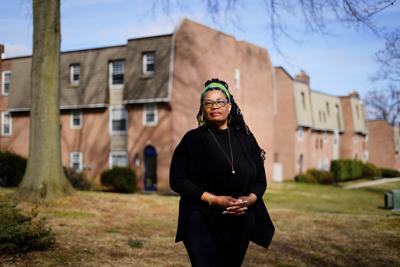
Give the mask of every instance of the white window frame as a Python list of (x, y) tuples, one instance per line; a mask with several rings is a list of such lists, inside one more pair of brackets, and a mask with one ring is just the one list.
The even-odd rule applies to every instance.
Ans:
[(240, 69), (236, 68), (235, 71), (235, 88), (238, 90), (240, 90), (240, 86), (241, 82), (240, 75), (241, 75), (240, 73)]
[[(115, 166), (124, 167), (128, 167), (129, 165), (128, 153), (125, 151), (111, 151), (109, 155), (109, 167), (110, 169), (114, 167)], [(126, 158), (126, 166), (117, 165), (113, 165), (113, 156), (125, 156)]]
[(299, 141), (302, 141), (304, 138), (304, 131), (303, 127), (299, 127), (297, 131), (297, 136)]
[[(128, 130), (128, 114), (126, 109), (125, 106), (121, 105), (116, 105), (118, 106), (112, 106), (110, 107), (109, 124), (109, 132), (112, 134), (126, 134)], [(123, 116), (126, 121), (126, 129), (124, 130), (114, 130), (113, 127), (113, 111), (116, 109), (122, 109), (123, 111)]]
[[(11, 113), (7, 112), (2, 112), (1, 115), (1, 135), (4, 136), (11, 136), (12, 134), (12, 118)], [(7, 134), (5, 131), (5, 125), (4, 120), (5, 122), (5, 116), (8, 115), (9, 117), (9, 131)]]
[[(70, 124), (71, 129), (80, 129), (82, 126), (82, 118), (83, 120), (82, 110), (71, 110), (70, 123)], [(74, 116), (76, 116), (76, 112), (75, 114), (76, 111), (78, 114), (79, 121), (79, 125), (74, 125)]]
[[(154, 75), (155, 73), (155, 67), (156, 69), (155, 61), (156, 61), (155, 57), (155, 53), (154, 51), (150, 51), (148, 52), (144, 52), (142, 58), (142, 71), (144, 75)], [(154, 70), (148, 70), (148, 65), (152, 63), (153, 65), (154, 63)], [(148, 57), (149, 55), (153, 55), (153, 62), (149, 61)]]
[(78, 155), (79, 159), (79, 169), (78, 167), (77, 171), (82, 171), (83, 169), (83, 154), (82, 152), (78, 152), (74, 151), (76, 152), (70, 152), (70, 167), (75, 170), (73, 166), (74, 166), (74, 156), (77, 155)]
[[(74, 86), (78, 86), (80, 82), (81, 73), (80, 68), (80, 64), (78, 63), (73, 63), (71, 64), (70, 65), (70, 70), (69, 68), (70, 74), (70, 84)], [(74, 67), (78, 67), (79, 69), (79, 78), (78, 80), (74, 80), (74, 71), (76, 68)]]
[[(143, 105), (143, 125), (146, 126), (156, 126), (158, 123), (158, 107), (157, 103), (148, 103)], [(147, 121), (147, 116), (149, 112), (154, 112), (154, 121)]]
[[(125, 81), (125, 60), (121, 59), (117, 60), (114, 60), (109, 62), (109, 88), (112, 89), (122, 89), (124, 85)], [(121, 84), (113, 84), (113, 65), (117, 62), (123, 62), (124, 66), (124, 70), (123, 75), (124, 75), (123, 79), (123, 83)]]
[(328, 133), (327, 132), (323, 132), (323, 142), (325, 145), (328, 141)]
[(2, 74), (2, 95), (4, 96), (8, 96), (9, 94), (9, 92), (5, 92), (5, 88), (6, 84), (5, 81), (5, 77), (8, 73), (10, 76), (10, 80), (8, 81), (9, 89), (7, 90), (10, 90), (11, 78), (11, 71), (3, 71)]

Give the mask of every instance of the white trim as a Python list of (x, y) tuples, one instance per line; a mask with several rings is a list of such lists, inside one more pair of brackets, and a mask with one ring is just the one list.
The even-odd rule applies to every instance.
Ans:
[[(86, 105), (76, 105), (64, 106), (60, 106), (60, 110), (76, 109), (85, 108), (106, 108), (110, 105), (106, 104), (90, 104)], [(30, 111), (30, 109), (28, 108), (9, 108), (11, 109), (7, 109), (11, 112), (21, 112)]]
[[(7, 96), (9, 95), (9, 91), (7, 94), (5, 91), (5, 76), (8, 74), (10, 74), (10, 80), (8, 84), (9, 84), (10, 87), (11, 83), (11, 71), (7, 70), (9, 71), (3, 71), (2, 73), (2, 77), (1, 88), (2, 86), (1, 92), (3, 96)], [(10, 90), (10, 89), (11, 88), (7, 89)]]
[(241, 84), (241, 78), (240, 69), (236, 68), (235, 69), (234, 77), (235, 83), (235, 88), (236, 90), (240, 90)]
[(73, 166), (74, 161), (73, 163), (73, 161), (74, 155), (78, 155), (79, 159), (79, 166), (78, 171), (82, 171), (83, 167), (83, 154), (82, 152), (78, 152), (74, 151), (75, 152), (70, 152), (70, 166), (73, 170), (74, 169)]
[[(109, 133), (112, 135), (123, 134), (127, 134), (128, 128), (128, 114), (126, 109), (125, 106), (121, 105), (113, 105), (115, 106), (110, 106), (109, 111)], [(123, 109), (123, 113), (126, 120), (126, 130), (121, 131), (113, 130), (112, 125), (113, 117), (112, 119), (113, 110), (116, 109)]]
[[(142, 55), (142, 74), (146, 76), (153, 76), (155, 74), (156, 62), (155, 51), (149, 51), (147, 52), (143, 52)], [(151, 54), (153, 55), (153, 59), (154, 69), (153, 71), (149, 71), (147, 70), (148, 58), (147, 56), (149, 55)]]
[[(78, 63), (73, 63), (69, 65), (70, 79), (70, 84), (73, 86), (78, 86), (80, 82), (81, 73), (80, 68), (80, 64)], [(73, 78), (74, 74), (73, 69), (74, 71), (74, 66), (78, 66), (79, 70), (79, 78), (78, 80), (74, 80)]]
[[(125, 81), (125, 60), (123, 59), (116, 59), (118, 60), (113, 60), (109, 62), (109, 77), (108, 82), (109, 80), (109, 89), (113, 90), (114, 89), (122, 89), (124, 85)], [(121, 61), (124, 63), (124, 79), (123, 77), (124, 82), (121, 84), (115, 84), (111, 83), (113, 82), (112, 75), (113, 77), (113, 63), (118, 62)]]
[(173, 77), (174, 67), (174, 60), (175, 50), (176, 36), (178, 31), (181, 27), (183, 23), (184, 19), (185, 18), (181, 18), (179, 22), (174, 30), (171, 41), (171, 49), (170, 58), (169, 71), (168, 90), (167, 97), (163, 99), (166, 99), (166, 102), (169, 102), (172, 96)]
[(298, 141), (303, 141), (304, 137), (304, 128), (302, 127), (298, 127), (297, 132), (297, 137)]
[[(143, 125), (146, 126), (156, 126), (158, 123), (158, 105), (155, 103), (149, 103), (143, 105)], [(154, 121), (152, 122), (148, 122), (147, 120), (147, 116), (148, 112), (154, 112)]]
[[(70, 125), (71, 129), (78, 129), (82, 128), (82, 122), (83, 118), (82, 114), (82, 110), (71, 110), (70, 115)], [(79, 114), (78, 113), (79, 119), (79, 125), (74, 125), (74, 112), (78, 112)]]
[(123, 100), (123, 104), (135, 104), (152, 103), (156, 103), (156, 102), (160, 103), (160, 102), (164, 103), (169, 102), (170, 99), (168, 97), (166, 98), (151, 98), (145, 99), (127, 100)]
[[(12, 134), (12, 117), (10, 112), (2, 112), (1, 115), (1, 135), (4, 136), (11, 136)], [(4, 127), (5, 129), (4, 125), (4, 118), (6, 115), (7, 113), (9, 116), (9, 133), (5, 133), (4, 130), (5, 130)]]
[[(109, 168), (111, 169), (113, 166), (112, 158), (114, 155), (119, 156), (126, 156), (126, 164), (127, 162), (126, 166), (121, 166), (124, 167), (128, 167), (129, 163), (128, 155), (127, 151), (110, 151), (109, 156)], [(119, 165), (114, 165), (117, 166)]]

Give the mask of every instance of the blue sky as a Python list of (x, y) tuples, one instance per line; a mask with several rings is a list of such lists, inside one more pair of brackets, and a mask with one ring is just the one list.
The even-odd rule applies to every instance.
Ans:
[[(237, 23), (232, 23), (222, 15), (213, 21), (207, 13), (205, 5), (201, 0), (181, 1), (183, 6), (171, 5), (168, 12), (164, 11), (160, 3), (152, 13), (152, 5), (154, 1), (124, 0), (61, 0), (62, 51), (125, 44), (127, 39), (158, 34), (171, 33), (182, 18), (186, 17), (193, 20), (229, 34), (240, 40), (244, 40), (268, 49), (273, 65), (282, 66), (293, 76), (301, 70), (306, 71), (310, 76), (312, 89), (336, 95), (345, 95), (355, 89), (363, 95), (368, 91), (377, 87), (369, 78), (377, 71), (379, 66), (374, 59), (374, 54), (385, 45), (383, 40), (364, 28), (354, 29), (345, 27), (339, 23), (331, 22), (327, 27), (328, 35), (313, 35), (305, 37), (299, 29), (301, 22), (294, 17), (288, 17), (285, 22), (289, 29), (300, 42), (282, 38), (278, 40), (279, 48), (284, 53), (284, 57), (275, 49), (268, 29), (263, 0), (242, 0), (237, 7), (237, 13), (232, 15), (238, 18)], [(2, 1), (2, 12), (0, 12), (0, 42), (6, 46), (5, 57), (11, 57), (31, 54), (32, 38), (32, 21), (31, 0), (15, 0), (13, 1)], [(376, 25), (387, 29), (400, 28), (400, 5), (397, 1), (395, 6), (377, 15), (375, 19)]]

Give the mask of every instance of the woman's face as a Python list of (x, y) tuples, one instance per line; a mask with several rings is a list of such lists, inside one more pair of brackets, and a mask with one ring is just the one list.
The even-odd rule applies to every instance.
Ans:
[(223, 128), (227, 127), (227, 120), (231, 109), (231, 105), (228, 101), (224, 93), (220, 90), (211, 90), (206, 92), (202, 105), (203, 112), (203, 116), (206, 121), (215, 125)]

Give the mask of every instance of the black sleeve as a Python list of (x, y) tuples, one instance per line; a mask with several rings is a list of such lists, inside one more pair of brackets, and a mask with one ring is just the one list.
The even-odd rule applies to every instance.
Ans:
[(205, 191), (189, 179), (189, 164), (190, 156), (188, 152), (187, 146), (185, 144), (185, 136), (174, 151), (170, 168), (170, 186), (172, 190), (176, 192), (180, 195), (185, 198), (189, 198), (193, 200), (200, 200), (201, 196)]
[(254, 141), (252, 152), (256, 167), (256, 178), (254, 183), (251, 187), (251, 192), (252, 192), (257, 195), (257, 200), (262, 199), (263, 195), (266, 190), (267, 182), (264, 165), (264, 161), (261, 156), (258, 147)]

